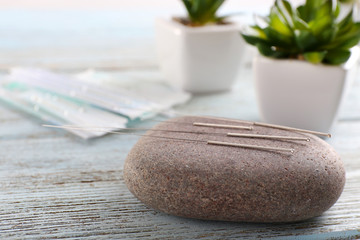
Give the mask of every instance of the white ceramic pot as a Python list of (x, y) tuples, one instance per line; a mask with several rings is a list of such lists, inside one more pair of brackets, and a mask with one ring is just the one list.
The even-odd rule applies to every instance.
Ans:
[(199, 93), (221, 91), (230, 89), (236, 78), (240, 63), (242, 52), (245, 45), (239, 33), (239, 25), (235, 24), (205, 26), (203, 27), (189, 27), (173, 20), (157, 19), (156, 24), (156, 40), (160, 67), (167, 81), (178, 87), (189, 92), (195, 93)]
[(337, 117), (338, 110), (341, 105), (352, 80), (356, 74), (356, 65), (359, 53), (359, 49), (354, 47), (351, 57), (346, 64), (339, 66), (332, 66), (319, 64), (315, 65), (304, 61), (294, 60), (281, 60), (268, 58), (258, 55), (254, 60), (254, 74), (256, 92), (261, 119), (265, 122), (284, 125), (294, 127), (325, 132), (329, 131)]

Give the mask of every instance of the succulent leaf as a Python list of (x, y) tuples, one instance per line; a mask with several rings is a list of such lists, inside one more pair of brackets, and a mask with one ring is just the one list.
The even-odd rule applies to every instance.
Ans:
[(279, 13), (281, 14), (283, 18), (286, 22), (286, 23), (290, 28), (294, 28), (294, 22), (292, 17), (293, 15), (293, 10), (289, 2), (285, 0), (276, 0), (275, 4), (278, 9)]
[(348, 50), (344, 50), (338, 49), (340, 50), (335, 50), (329, 51), (326, 55), (324, 59), (326, 63), (327, 63), (331, 64), (336, 65), (346, 62), (349, 58), (351, 54), (352, 53)]
[(304, 59), (312, 63), (336, 64), (342, 64), (349, 58), (350, 54), (349, 49), (359, 43), (360, 39), (360, 22), (354, 22), (353, 17), (353, 11), (350, 11), (343, 19), (339, 19), (340, 5), (338, 0), (306, 0), (305, 4), (298, 6), (295, 10), (287, 0), (276, 0), (274, 5), (270, 10), (268, 17), (264, 18), (260, 25), (251, 26), (252, 31), (241, 32), (246, 42), (257, 47), (260, 53), (266, 56), (276, 58), (289, 58)]
[(275, 29), (271, 27), (268, 27), (263, 30), (263, 31), (266, 35), (269, 43), (274, 46), (278, 45), (286, 47), (291, 47), (292, 43), (292, 36), (290, 36), (284, 35), (280, 33)]
[(276, 58), (283, 58), (287, 57), (287, 54), (283, 52), (276, 50), (271, 46), (265, 43), (258, 43), (257, 46), (260, 52), (265, 56)]
[(270, 24), (272, 29), (277, 32), (283, 35), (288, 36), (292, 36), (293, 33), (291, 29), (287, 24), (285, 20), (280, 13), (276, 7), (273, 7), (271, 11), (269, 19), (270, 19), (269, 25)]
[(218, 17), (216, 14), (218, 10), (224, 2), (226, 0), (182, 0), (183, 3), (187, 11), (189, 21), (190, 21), (193, 26), (200, 26), (205, 25), (209, 23), (215, 23), (223, 21), (226, 16)]
[(297, 45), (298, 48), (303, 51), (306, 49), (310, 49), (317, 44), (317, 40), (316, 38), (311, 31), (307, 30), (298, 30), (296, 31), (295, 32), (295, 41)]
[(303, 55), (306, 61), (307, 60), (309, 62), (316, 64), (321, 63), (325, 57), (326, 53), (327, 52), (323, 51), (321, 52), (308, 52), (303, 54), (305, 55)]
[(348, 32), (352, 27), (354, 23), (353, 20), (353, 10), (351, 10), (347, 15), (347, 16), (340, 21), (338, 25), (339, 29), (339, 30), (338, 34), (341, 35), (344, 33)]
[(294, 20), (294, 25), (295, 29), (294, 31), (298, 29), (299, 30), (310, 30), (310, 28), (307, 22), (306, 22), (298, 16), (296, 15), (293, 16)]

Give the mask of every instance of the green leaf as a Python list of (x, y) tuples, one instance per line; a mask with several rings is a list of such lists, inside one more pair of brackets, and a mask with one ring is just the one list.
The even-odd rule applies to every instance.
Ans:
[(310, 28), (308, 24), (308, 23), (303, 20), (298, 16), (296, 15), (295, 14), (293, 18), (294, 20), (294, 24), (295, 30), (293, 31), (298, 30), (310, 30)]
[(274, 57), (275, 52), (273, 50), (270, 45), (265, 44), (261, 43), (259, 43), (256, 45), (259, 51), (262, 55), (270, 57)]
[(252, 27), (246, 31), (241, 32), (241, 35), (247, 43), (248, 43), (255, 46), (259, 43), (264, 43), (262, 44), (268, 43), (267, 37), (263, 30), (259, 27), (257, 26), (253, 26), (255, 27)]
[(279, 12), (277, 8), (275, 7), (273, 7), (270, 14), (269, 19), (270, 20), (269, 23), (271, 26), (271, 28), (282, 35), (288, 36), (292, 36), (293, 34), (290, 27), (287, 24), (285, 20)]
[(337, 0), (308, 0), (294, 10), (288, 0), (275, 0), (275, 4), (270, 10), (270, 12), (263, 22), (257, 21), (257, 25), (252, 27), (252, 32), (248, 32), (242, 35), (246, 42), (256, 46), (261, 54), (276, 58), (304, 56), (305, 60), (313, 63), (317, 63), (321, 62), (331, 64), (340, 64), (347, 60), (349, 56), (349, 49), (359, 43), (360, 39), (360, 22), (354, 22), (352, 10), (342, 19), (338, 19), (339, 12), (341, 6)]
[(351, 52), (348, 50), (335, 50), (327, 52), (324, 59), (326, 63), (334, 65), (338, 65), (344, 63), (348, 60), (351, 55)]
[(353, 20), (353, 10), (351, 10), (339, 23), (338, 25), (339, 29), (338, 34), (341, 35), (349, 31), (352, 27), (354, 23)]
[(332, 42), (325, 46), (329, 49), (337, 49), (335, 48), (342, 49), (348, 49), (354, 46), (359, 42), (360, 38), (360, 23), (354, 23), (351, 29), (345, 33), (336, 37)]
[(337, 18), (339, 16), (340, 12), (340, 4), (336, 4), (336, 7), (333, 14), (334, 14), (334, 17)]
[(202, 11), (201, 6), (203, 1), (192, 1), (192, 10), (193, 16), (199, 18), (199, 17), (201, 14), (201, 9)]
[(215, 14), (220, 7), (224, 2), (226, 0), (214, 0), (216, 1), (211, 1), (212, 3), (208, 12), (211, 14), (209, 15), (215, 15)]
[[(298, 7), (297, 10), (301, 19), (302, 19), (306, 22), (310, 22), (311, 21), (316, 17), (316, 13), (318, 9), (324, 2), (323, 0), (306, 0), (305, 4)], [(324, 0), (326, 1), (328, 0)]]
[(352, 48), (353, 47), (359, 43), (360, 38), (359, 36), (357, 37), (352, 37), (340, 42), (336, 47), (336, 48), (341, 49), (343, 50)]
[(307, 17), (306, 10), (304, 5), (300, 5), (296, 10), (296, 13), (298, 14), (296, 14), (299, 18), (300, 19), (304, 21), (305, 22), (307, 22)]
[(182, 0), (183, 3), (187, 11), (189, 20), (195, 25), (204, 25), (210, 22), (215, 22), (219, 21), (225, 17), (217, 17), (216, 14), (217, 11), (224, 2), (226, 0)]
[(285, 0), (276, 0), (275, 5), (278, 9), (278, 11), (282, 16), (286, 23), (290, 28), (294, 28), (294, 22), (292, 17), (293, 13), (292, 7), (291, 6), (289, 2)]
[(264, 33), (266, 34), (268, 42), (272, 44), (274, 46), (287, 47), (291, 47), (293, 42), (293, 38), (286, 35), (284, 35), (280, 33), (270, 26), (264, 29)]
[(252, 27), (245, 28), (241, 31), (241, 35), (246, 36), (250, 36), (258, 38), (265, 40), (267, 39), (267, 35), (265, 33), (263, 29), (257, 26), (250, 26)]
[(353, 0), (339, 0), (339, 2), (346, 3), (351, 3), (355, 1)]
[(314, 63), (312, 64), (317, 64), (322, 62), (326, 54), (326, 51), (321, 51), (323, 52), (307, 52), (303, 54), (304, 58), (309, 62)]
[(305, 30), (296, 30), (295, 33), (295, 39), (296, 43), (300, 50), (305, 51), (303, 50), (311, 49), (318, 43), (317, 39), (313, 34), (311, 31)]
[(192, 5), (190, 1), (188, 0), (182, 0), (182, 1), (186, 8), (188, 15), (189, 19), (191, 19), (192, 13)]
[(288, 54), (274, 49), (275, 48), (267, 44), (260, 43), (256, 45), (260, 53), (265, 56), (275, 58), (284, 58), (288, 56)]
[(243, 34), (241, 34), (245, 41), (250, 44), (255, 46), (260, 43), (264, 44), (269, 42), (267, 42), (267, 41), (259, 37)]
[(326, 1), (326, 3), (319, 7), (314, 14), (314, 19), (309, 22), (309, 26), (315, 36), (317, 36), (321, 34), (324, 30), (334, 25), (335, 21), (334, 17), (332, 14), (331, 5), (331, 1)]
[(329, 1), (331, 5), (331, 8), (333, 16), (337, 16), (340, 12), (338, 1), (339, 0), (332, 0), (330, 1)]
[(321, 48), (321, 46), (324, 46), (329, 43), (333, 41), (336, 36), (337, 31), (337, 27), (335, 26), (330, 26), (321, 32), (316, 36), (317, 40), (317, 46)]
[(322, 18), (318, 19), (315, 20), (309, 23), (309, 26), (314, 35), (316, 36), (320, 35), (323, 31), (331, 27), (332, 27), (333, 22), (330, 16), (323, 16)]

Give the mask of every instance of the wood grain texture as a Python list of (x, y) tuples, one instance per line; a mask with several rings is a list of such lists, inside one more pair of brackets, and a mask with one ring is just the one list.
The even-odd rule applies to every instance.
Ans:
[[(90, 141), (83, 141), (64, 131), (41, 127), (42, 122), (10, 108), (0, 103), (0, 239), (59, 239), (63, 238), (82, 239), (222, 239), (230, 238), (239, 239), (267, 238), (272, 239), (316, 239), (355, 239), (360, 237), (360, 78), (353, 85), (340, 115), (340, 120), (333, 131), (333, 138), (327, 141), (340, 153), (347, 171), (347, 180), (343, 194), (335, 205), (323, 215), (305, 222), (289, 224), (255, 224), (203, 221), (174, 217), (149, 209), (140, 202), (127, 190), (122, 177), (123, 164), (127, 154), (137, 140), (137, 136), (126, 136), (110, 135)], [(162, 80), (157, 67), (152, 41), (152, 18), (156, 13), (137, 12), (138, 16), (144, 13), (145, 17), (139, 22), (123, 22), (135, 12), (122, 13), (121, 24), (116, 22), (120, 18), (119, 12), (111, 11), (98, 11), (99, 15), (87, 12), (49, 12), (45, 15), (36, 11), (2, 10), (1, 15), (0, 30), (2, 34), (0, 42), (0, 69), (5, 73), (8, 67), (30, 65), (40, 66), (65, 71), (81, 70), (92, 67), (109, 70), (120, 79), (142, 78), (148, 80)], [(237, 82), (232, 91), (211, 95), (196, 96), (187, 104), (176, 109), (184, 113), (199, 115), (211, 115), (258, 121), (259, 120), (251, 74), (251, 63), (252, 49), (246, 55)], [(148, 121), (132, 125), (140, 127), (152, 127), (156, 122)], [(69, 21), (76, 22), (72, 25), (61, 21), (66, 13)], [(46, 23), (46, 16), (53, 16), (52, 23), (56, 26)], [(98, 25), (89, 24), (95, 22), (103, 23)], [(0, 74), (0, 82), (4, 76)]]

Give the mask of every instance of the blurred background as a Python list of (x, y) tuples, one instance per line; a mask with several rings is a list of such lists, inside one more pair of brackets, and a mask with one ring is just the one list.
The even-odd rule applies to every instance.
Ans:
[[(68, 0), (53, 0), (49, 1), (43, 0), (0, 0), (0, 70), (5, 72), (9, 67), (20, 66), (32, 66), (66, 70), (80, 70), (91, 68), (106, 70), (119, 69), (129, 67), (155, 67), (154, 32), (154, 20), (158, 17), (168, 17), (185, 14), (184, 8), (179, 0), (79, 0), (72, 1)], [(242, 22), (247, 22), (251, 21), (253, 13), (266, 14), (269, 7), (274, 2), (270, 0), (257, 0), (249, 1), (227, 0), (219, 13), (236, 13), (235, 18)], [(293, 0), (294, 4), (300, 0)]]

